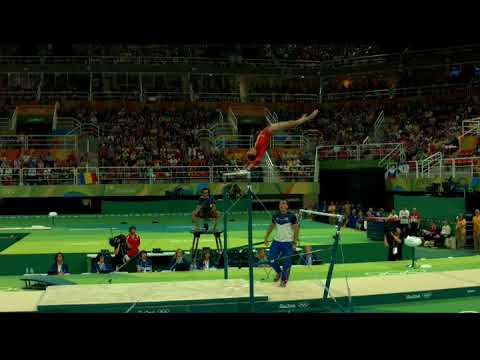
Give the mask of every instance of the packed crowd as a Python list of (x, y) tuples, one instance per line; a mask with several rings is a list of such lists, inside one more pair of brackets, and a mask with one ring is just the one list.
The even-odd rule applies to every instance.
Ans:
[(0, 185), (18, 185), (21, 177), (23, 178), (23, 184), (28, 185), (69, 184), (74, 183), (74, 176), (73, 167), (86, 167), (86, 162), (84, 157), (78, 157), (74, 152), (70, 152), (66, 158), (62, 159), (49, 152), (36, 152), (32, 150), (23, 150), (13, 159), (7, 156), (6, 152), (0, 152)]
[(207, 154), (206, 150), (200, 148), (199, 137), (200, 130), (206, 128), (218, 117), (218, 113), (201, 109), (187, 110), (180, 109), (155, 111), (147, 109), (137, 112), (131, 112), (123, 109), (116, 113), (99, 114), (95, 116), (101, 131), (99, 154), (99, 166), (127, 166), (131, 167), (160, 166), (200, 166), (213, 165), (221, 160), (218, 153)]
[[(408, 103), (388, 103), (384, 105), (385, 118), (378, 142), (385, 143), (403, 143), (407, 160), (420, 160), (438, 151), (454, 156), (461, 156), (470, 155), (459, 152), (458, 136), (462, 134), (462, 121), (468, 119), (480, 116), (480, 103), (471, 98), (463, 103), (457, 104), (451, 104), (439, 102), (431, 105), (416, 101)], [(356, 107), (333, 108), (321, 107), (319, 116), (313, 121), (304, 125), (298, 132), (314, 129), (318, 131), (318, 143), (324, 145), (344, 145), (361, 144), (367, 136), (371, 136), (375, 122), (379, 114), (379, 109), (375, 107), (368, 108)], [(292, 119), (300, 117), (302, 112), (280, 110), (276, 112), (280, 119)]]
[(226, 46), (222, 44), (168, 45), (153, 45), (115, 44), (107, 46), (103, 45), (83, 44), (74, 45), (73, 50), (77, 56), (93, 55), (100, 56), (110, 56), (133, 57), (143, 56), (164, 57), (219, 57), (240, 56), (244, 58), (265, 59), (300, 60), (314, 60), (319, 61), (332, 60), (337, 58), (366, 56), (378, 54), (380, 50), (378, 44), (372, 43), (367, 43), (363, 44), (263, 44), (257, 45), (247, 44), (239, 44)]

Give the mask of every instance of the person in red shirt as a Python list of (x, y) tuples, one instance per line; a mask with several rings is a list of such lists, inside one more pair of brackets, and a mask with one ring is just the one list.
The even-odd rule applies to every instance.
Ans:
[(287, 130), (302, 125), (302, 124), (315, 118), (318, 114), (318, 110), (314, 110), (310, 115), (305, 114), (300, 118), (296, 120), (281, 122), (273, 124), (265, 128), (261, 131), (257, 137), (256, 141), (255, 146), (249, 149), (247, 153), (247, 157), (248, 161), (246, 168), (248, 170), (255, 168), (260, 162), (268, 148), (270, 140), (274, 133)]
[(135, 226), (131, 226), (129, 229), (129, 233), (127, 237), (127, 242), (126, 240), (128, 250), (127, 254), (130, 258), (135, 256), (139, 253), (140, 239), (139, 235), (136, 233), (136, 229), (137, 230)]
[(418, 236), (419, 224), (420, 226), (421, 219), (421, 215), (417, 212), (416, 208), (412, 208), (412, 214), (411, 212), (409, 221), (410, 223), (410, 235), (414, 236)]

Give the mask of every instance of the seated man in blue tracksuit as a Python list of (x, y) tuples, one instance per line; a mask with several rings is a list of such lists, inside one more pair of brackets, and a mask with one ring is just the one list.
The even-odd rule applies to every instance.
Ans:
[(152, 262), (147, 256), (147, 252), (143, 250), (140, 253), (140, 257), (137, 263), (137, 272), (152, 272)]
[(97, 256), (98, 260), (93, 263), (92, 268), (92, 273), (109, 273), (113, 270), (108, 262), (106, 262), (105, 255), (101, 253)]
[(299, 262), (301, 265), (308, 266), (314, 265), (323, 263), (322, 262), (319, 258), (318, 259), (317, 253), (312, 253), (312, 246), (308, 245), (307, 244), (304, 248), (304, 253), (300, 256), (300, 260)]
[[(288, 211), (288, 204), (286, 200), (280, 200), (279, 207), (280, 212), (273, 216), (272, 223), (268, 228), (265, 237), (265, 245), (268, 246), (269, 242), (269, 237), (274, 228), (276, 228), (276, 236), (270, 248), (269, 257), (271, 264), (276, 273), (275, 282), (281, 280), (280, 284), (281, 288), (287, 285), (292, 259), (298, 238), (298, 230), (299, 230), (297, 218), (294, 214)], [(283, 269), (280, 265), (278, 260), (281, 258), (284, 260)]]

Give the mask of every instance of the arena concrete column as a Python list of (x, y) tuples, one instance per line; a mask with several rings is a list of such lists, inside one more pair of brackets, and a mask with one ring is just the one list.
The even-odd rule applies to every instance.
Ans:
[(249, 90), (249, 86), (248, 79), (245, 75), (239, 75), (238, 77), (239, 89), (240, 97), (240, 101), (243, 103), (248, 101)]

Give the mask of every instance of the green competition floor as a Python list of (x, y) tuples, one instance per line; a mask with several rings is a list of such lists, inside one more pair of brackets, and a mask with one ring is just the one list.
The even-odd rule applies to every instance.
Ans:
[[(426, 259), (417, 261), (419, 269), (413, 271), (406, 268), (410, 261), (336, 264), (334, 274), (335, 278), (344, 279), (345, 277), (384, 276), (403, 274), (411, 274), (416, 271), (423, 272), (433, 272), (474, 269), (480, 268), (480, 255), (454, 258)], [(223, 269), (212, 271), (167, 272), (145, 273), (127, 273), (101, 274), (67, 275), (65, 278), (78, 284), (106, 284), (110, 278), (113, 283), (141, 283), (183, 281), (187, 281), (223, 279)], [(294, 266), (290, 276), (290, 281), (301, 280), (316, 280), (325, 281), (329, 265), (324, 264), (310, 267)], [(20, 280), (21, 276), (0, 276), (0, 291), (22, 291), (24, 283)], [(256, 281), (271, 281), (273, 276), (269, 270), (264, 268), (256, 268), (254, 274)], [(229, 268), (229, 279), (248, 279), (248, 269)]]
[(359, 307), (355, 308), (355, 312), (359, 313), (363, 312), (372, 313), (450, 313), (473, 312), (480, 312), (480, 296), (473, 296), (466, 298), (455, 298), (438, 300), (416, 301), (405, 303), (388, 304), (380, 305)]
[[(56, 219), (55, 226), (50, 230), (37, 230), (11, 229), (35, 226), (52, 226), (51, 220), (47, 216), (27, 217), (0, 217), (0, 233), (29, 233), (25, 237), (4, 249), (0, 254), (5, 255), (32, 254), (51, 254), (60, 251), (67, 253), (95, 253), (102, 249), (111, 248), (107, 241), (112, 234), (126, 233), (130, 225), (135, 225), (142, 240), (142, 248), (148, 249), (157, 248), (164, 250), (187, 249), (191, 247), (192, 240), (191, 229), (191, 217), (187, 215), (176, 215), (150, 216), (134, 215), (126, 216), (85, 215), (83, 216), (60, 216)], [(334, 226), (320, 223), (309, 220), (303, 220), (301, 229), (300, 238), (302, 245), (326, 245), (331, 244), (334, 233)], [(231, 215), (235, 221), (228, 222), (228, 243), (230, 248), (247, 244), (247, 215)], [(254, 213), (254, 242), (259, 242), (263, 240), (266, 229), (270, 222), (270, 217), (264, 213)], [(356, 244), (372, 242), (366, 238), (366, 233), (350, 229), (343, 229), (342, 235), (342, 244)], [(201, 246), (215, 247), (215, 242), (212, 235), (201, 237)]]

